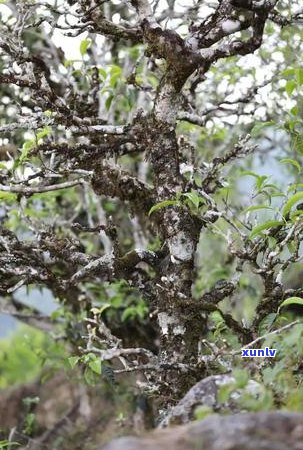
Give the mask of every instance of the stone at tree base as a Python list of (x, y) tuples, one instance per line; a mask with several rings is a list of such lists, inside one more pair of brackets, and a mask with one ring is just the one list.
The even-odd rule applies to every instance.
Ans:
[(226, 450), (303, 450), (303, 414), (279, 411), (275, 412), (244, 413), (227, 416), (212, 415), (201, 421), (193, 422), (187, 425), (174, 427), (163, 430), (157, 430), (144, 437), (127, 437), (116, 439), (100, 450)]
[[(201, 380), (192, 387), (176, 406), (170, 409), (159, 425), (159, 428), (164, 428), (170, 425), (183, 425), (193, 420), (195, 409), (200, 406), (207, 406), (211, 408), (216, 412), (221, 412), (225, 409), (233, 413), (243, 412), (237, 404), (237, 400), (245, 393), (257, 398), (262, 392), (262, 388), (260, 384), (253, 380), (249, 380), (246, 386), (240, 390), (236, 385), (236, 380), (231, 374), (220, 374), (216, 375), (212, 375)], [(222, 386), (234, 386), (235, 390), (231, 392), (229, 399), (225, 403), (220, 402), (218, 394)]]

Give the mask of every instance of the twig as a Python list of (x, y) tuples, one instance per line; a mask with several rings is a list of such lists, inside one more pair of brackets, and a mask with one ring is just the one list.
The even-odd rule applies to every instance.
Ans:
[(240, 354), (242, 351), (244, 349), (252, 347), (253, 345), (263, 340), (272, 335), (280, 334), (284, 331), (294, 326), (295, 325), (303, 322), (302, 320), (296, 320), (278, 329), (268, 333), (264, 335), (259, 337), (252, 341), (248, 344), (242, 347), (241, 349), (231, 352), (232, 355)]
[(26, 195), (31, 195), (36, 193), (40, 193), (54, 191), (72, 187), (81, 184), (83, 184), (84, 180), (82, 179), (77, 179), (79, 180), (75, 180), (57, 184), (53, 185), (43, 186), (35, 186), (31, 187), (25, 186), (14, 186), (0, 185), (0, 191), (15, 193), (18, 193)]

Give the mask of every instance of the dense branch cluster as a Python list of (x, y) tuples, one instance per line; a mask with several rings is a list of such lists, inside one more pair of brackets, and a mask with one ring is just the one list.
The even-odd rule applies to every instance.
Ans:
[[(104, 361), (114, 361), (114, 372), (141, 371), (145, 377), (139, 386), (157, 389), (167, 400), (177, 398), (205, 374), (206, 362), (202, 342), (206, 335), (208, 314), (216, 311), (244, 345), (254, 339), (261, 321), (289, 295), (302, 295), (302, 289), (287, 291), (280, 277), (288, 266), (302, 259), (299, 250), (303, 228), (301, 220), (290, 220), (289, 214), (267, 232), (273, 243), (271, 249), (263, 235), (250, 236), (253, 225), (247, 216), (242, 222), (217, 194), (225, 185), (225, 167), (257, 150), (247, 134), (225, 144), (222, 153), (211, 155), (207, 162), (198, 156), (198, 145), (193, 144), (178, 132), (179, 125), (190, 124), (206, 130), (208, 122), (234, 114), (245, 117), (247, 105), (256, 103), (258, 90), (270, 83), (270, 78), (230, 100), (227, 96), (210, 105), (207, 100), (202, 107), (197, 100), (209, 73), (223, 60), (252, 54), (261, 47), (266, 24), (285, 26), (302, 21), (301, 11), (286, 17), (279, 8), (279, 0), (250, 1), (222, 0), (209, 6), (206, 14), (200, 1), (194, 2), (181, 13), (172, 1), (162, 10), (157, 1), (137, 0), (122, 2), (79, 0), (66, 3), (8, 1), (1, 25), (0, 50), (0, 80), (3, 103), (0, 109), (1, 152), (0, 193), (3, 199), (0, 235), (0, 294), (9, 301), (20, 286), (37, 285), (49, 287), (55, 297), (86, 324), (80, 344), (76, 339), (75, 350), (81, 354), (94, 353)], [(149, 306), (148, 324), (157, 335), (156, 344), (145, 339), (146, 348), (133, 338), (115, 337), (114, 322), (102, 312), (90, 312), (101, 305), (93, 285), (109, 297), (110, 285), (118, 280), (124, 280)], [(225, 239), (231, 259), (236, 261), (230, 279), (216, 283), (196, 299), (192, 293), (196, 275), (195, 257), (198, 243), (207, 231), (215, 232)], [(242, 323), (218, 306), (220, 302), (238, 293), (240, 276), (247, 266), (262, 280), (264, 291), (252, 324)], [(80, 49), (82, 61), (66, 60), (63, 49), (54, 43), (58, 30), (71, 40), (83, 34)], [(285, 258), (285, 250), (290, 243), (294, 248), (292, 255)], [(17, 203), (18, 220), (12, 221), (12, 211)], [(112, 209), (107, 202), (109, 198), (115, 198)], [(178, 27), (185, 24), (187, 31), (181, 33)], [(219, 219), (225, 227), (216, 226)]]

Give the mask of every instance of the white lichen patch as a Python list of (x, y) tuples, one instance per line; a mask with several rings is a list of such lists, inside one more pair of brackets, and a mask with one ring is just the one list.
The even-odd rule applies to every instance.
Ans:
[(162, 332), (162, 335), (168, 335), (170, 325), (171, 326), (173, 327), (173, 334), (176, 335), (180, 335), (184, 334), (186, 330), (184, 326), (180, 325), (178, 318), (165, 312), (160, 312), (158, 315), (158, 322)]
[(150, 29), (161, 29), (161, 27), (156, 21), (152, 20), (149, 22), (149, 25)]
[(186, 328), (185, 327), (181, 325), (178, 325), (173, 328), (173, 334), (176, 335), (181, 335), (185, 334), (186, 330)]
[(189, 239), (183, 231), (180, 231), (169, 240), (168, 244), (171, 256), (171, 260), (174, 260), (176, 264), (191, 260), (193, 256), (195, 250), (193, 241)]
[(205, 59), (206, 60), (211, 59), (214, 53), (214, 49), (212, 48), (204, 48), (206, 49), (201, 49), (200, 52), (201, 57)]
[[(146, 250), (139, 248), (135, 248), (134, 250), (137, 254), (140, 259), (144, 259), (145, 258), (147, 254)], [(156, 257), (156, 256), (155, 252), (150, 251), (148, 252), (150, 256), (151, 257)]]
[(198, 50), (199, 45), (199, 41), (197, 37), (196, 36), (192, 36), (187, 39), (186, 45), (191, 49), (194, 51)]
[(241, 21), (228, 19), (227, 20), (223, 22), (221, 26), (224, 33), (230, 34), (240, 30), (241, 23), (239, 22)]
[(194, 171), (194, 167), (191, 165), (185, 163), (181, 163), (179, 166), (179, 168), (180, 174), (191, 173), (195, 172)]

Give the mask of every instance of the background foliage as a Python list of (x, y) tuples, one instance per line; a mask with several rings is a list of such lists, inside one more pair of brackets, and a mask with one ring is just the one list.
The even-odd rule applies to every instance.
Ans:
[[(236, 383), (220, 389), (219, 400), (224, 404), (235, 390), (243, 389), (252, 378), (261, 385), (261, 395), (241, 395), (238, 407), (250, 411), (285, 409), (302, 411), (303, 300), (302, 263), (303, 137), (302, 100), (303, 68), (298, 57), (302, 52), (302, 11), (300, 2), (269, 2), (260, 42), (251, 50), (247, 42), (260, 21), (258, 6), (247, 7), (246, 2), (152, 2), (151, 12), (145, 15), (144, 1), (14, 2), (7, 0), (0, 5), (0, 276), (1, 310), (30, 325), (0, 342), (0, 388), (5, 388), (41, 377), (42, 382), (62, 367), (90, 386), (107, 386), (113, 399), (125, 388), (125, 402), (131, 404), (131, 397), (144, 395), (152, 405), (155, 424), (163, 412), (168, 411), (198, 379), (232, 371)], [(48, 287), (58, 308), (49, 315), (41, 305), (33, 305), (32, 287)], [(277, 348), (275, 359), (241, 359), (242, 346)], [(189, 49), (204, 60), (180, 80)], [(196, 53), (188, 42), (200, 28), (204, 33)], [(199, 419), (214, 411), (203, 407), (195, 413)], [(189, 262), (176, 258), (192, 247)], [(21, 300), (17, 295), (26, 285), (28, 291)], [(35, 434), (33, 429), (24, 427), (23, 435)], [(235, 19), (240, 20), (241, 30), (233, 28)], [(242, 42), (240, 50), (234, 51), (236, 41)], [(175, 84), (179, 87), (171, 95), (170, 86)]]

